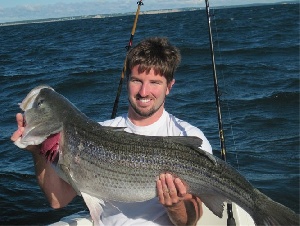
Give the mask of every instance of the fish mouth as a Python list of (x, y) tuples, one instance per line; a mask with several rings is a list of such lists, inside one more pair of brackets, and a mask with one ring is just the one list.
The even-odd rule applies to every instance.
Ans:
[(18, 147), (23, 149), (30, 145), (38, 145), (40, 144), (47, 139), (47, 137), (35, 136), (29, 136), (28, 134), (38, 126), (37, 124), (36, 126), (32, 127), (29, 129), (25, 127), (25, 129), (21, 137), (20, 137), (13, 143)]
[(26, 116), (24, 113), (24, 127), (25, 129), (21, 137), (16, 141), (15, 142), (16, 145), (21, 148), (25, 148), (29, 145), (38, 145), (45, 141), (50, 134), (49, 134), (45, 136), (33, 136), (31, 132), (42, 125), (42, 122), (37, 124), (33, 126), (29, 126), (26, 121)]

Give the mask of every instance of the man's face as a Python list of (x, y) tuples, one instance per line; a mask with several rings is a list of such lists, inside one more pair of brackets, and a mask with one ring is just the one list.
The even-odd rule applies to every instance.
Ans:
[(145, 74), (147, 72), (139, 73), (138, 70), (139, 65), (132, 68), (130, 76), (128, 82), (128, 96), (130, 104), (129, 108), (129, 112), (132, 111), (132, 113), (139, 117), (146, 118), (158, 114), (162, 113), (164, 106), (165, 98), (169, 93), (171, 88), (174, 83), (174, 80), (167, 84), (167, 81), (165, 77), (160, 75), (155, 75), (153, 69), (150, 70), (149, 74)]

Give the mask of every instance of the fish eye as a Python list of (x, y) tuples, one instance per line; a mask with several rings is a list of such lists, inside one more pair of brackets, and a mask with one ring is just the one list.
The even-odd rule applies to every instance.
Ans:
[(38, 108), (39, 107), (43, 104), (44, 100), (42, 99), (40, 99), (37, 104)]

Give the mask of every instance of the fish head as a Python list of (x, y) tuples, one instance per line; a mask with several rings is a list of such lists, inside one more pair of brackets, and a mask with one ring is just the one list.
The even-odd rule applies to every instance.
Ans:
[(20, 105), (20, 107), (24, 112), (25, 127), (22, 136), (14, 143), (21, 148), (25, 148), (29, 145), (38, 145), (45, 141), (50, 135), (58, 133), (62, 130), (62, 123), (61, 116), (59, 113), (61, 105), (57, 104), (57, 99), (55, 98), (57, 94), (54, 89), (48, 86), (38, 86), (31, 91), (22, 102)]

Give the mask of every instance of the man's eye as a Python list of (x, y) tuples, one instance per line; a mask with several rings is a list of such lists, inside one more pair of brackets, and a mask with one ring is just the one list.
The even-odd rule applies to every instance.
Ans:
[(141, 81), (137, 80), (132, 80), (133, 83), (139, 83)]
[(158, 84), (157, 85), (161, 83), (157, 81), (153, 81), (150, 83), (154, 84)]

